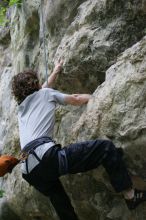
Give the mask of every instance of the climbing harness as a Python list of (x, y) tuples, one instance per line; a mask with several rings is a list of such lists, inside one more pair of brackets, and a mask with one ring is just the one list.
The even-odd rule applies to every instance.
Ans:
[(26, 145), (25, 146), (21, 152), (22, 152), (23, 155), (23, 152), (25, 156), (26, 154), (26, 159), (25, 157), (26, 163), (26, 168), (27, 174), (29, 173), (28, 164), (28, 158), (29, 154), (33, 154), (36, 159), (40, 162), (41, 160), (35, 152), (35, 149), (41, 145), (46, 143), (50, 143), (50, 145), (48, 149), (56, 144), (54, 140), (53, 140), (49, 137), (45, 136), (47, 137), (41, 137), (34, 140), (30, 142)]

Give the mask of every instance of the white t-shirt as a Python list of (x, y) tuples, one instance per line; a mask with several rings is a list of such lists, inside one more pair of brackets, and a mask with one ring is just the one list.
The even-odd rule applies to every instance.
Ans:
[[(35, 139), (40, 137), (43, 136), (47, 136), (52, 138), (55, 121), (55, 114), (56, 104), (60, 104), (64, 105), (65, 104), (64, 100), (66, 95), (56, 90), (49, 88), (44, 88), (30, 95), (19, 105), (18, 110), (18, 118), (19, 130), (21, 149), (27, 144)], [(46, 143), (37, 148), (35, 151), (39, 157), (41, 159), (46, 151), (47, 150), (48, 150), (51, 145), (50, 143)], [(28, 158), (28, 163), (29, 173), (38, 163), (38, 162), (34, 156), (30, 155)], [(22, 165), (22, 169), (24, 173), (26, 173), (25, 164), (24, 162)], [(55, 143), (52, 143), (52, 147), (53, 145)]]

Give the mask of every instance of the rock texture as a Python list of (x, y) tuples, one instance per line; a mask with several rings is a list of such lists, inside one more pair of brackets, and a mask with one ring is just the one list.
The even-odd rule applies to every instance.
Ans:
[[(56, 112), (56, 119), (55, 136), (57, 141), (64, 145), (76, 141), (98, 138), (103, 138), (110, 139), (115, 143), (117, 147), (122, 147), (125, 152), (125, 160), (129, 170), (133, 176), (134, 185), (146, 189), (145, 178), (146, 180), (145, 161), (146, 152), (145, 147), (146, 139), (145, 135), (146, 125), (146, 106), (145, 102), (146, 96), (146, 37), (144, 37), (146, 33), (145, 25), (146, 21), (146, 0), (129, 0), (125, 1), (121, 0), (117, 1), (113, 0), (77, 0), (73, 1), (67, 0), (45, 0), (43, 6), (43, 15), (46, 32), (46, 39), (49, 73), (60, 57), (64, 57), (64, 70), (58, 79), (55, 87), (67, 93), (89, 92), (94, 94), (87, 107), (73, 107), (69, 106), (58, 108)], [(11, 28), (5, 30), (1, 29), (0, 44), (0, 119), (0, 148), (2, 152), (17, 155), (19, 151), (19, 141), (17, 120), (16, 116), (17, 112), (17, 107), (11, 93), (11, 80), (14, 74), (25, 69), (32, 68), (38, 71), (43, 81), (45, 72), (44, 61), (41, 12), (39, 0), (23, 0), (21, 8), (13, 7), (11, 15)], [(81, 220), (91, 219), (92, 220), (142, 220), (145, 216), (145, 205), (139, 207), (137, 211), (129, 212), (123, 200), (121, 195), (115, 194), (109, 182), (108, 177), (103, 168), (83, 174), (71, 175), (62, 178), (63, 183)], [(5, 195), (0, 201), (0, 219), (3, 220), (33, 220), (37, 219), (42, 220), (57, 220), (57, 217), (48, 199), (41, 195), (29, 186), (23, 180), (18, 166), (11, 175), (5, 176), (1, 182), (2, 187), (5, 191)]]

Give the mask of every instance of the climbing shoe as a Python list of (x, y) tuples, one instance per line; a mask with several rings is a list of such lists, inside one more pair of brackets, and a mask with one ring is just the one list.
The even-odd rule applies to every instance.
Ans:
[(146, 191), (139, 190), (135, 189), (134, 192), (134, 197), (131, 199), (125, 199), (127, 206), (129, 209), (130, 210), (132, 210), (136, 208), (137, 206), (145, 201), (146, 201)]

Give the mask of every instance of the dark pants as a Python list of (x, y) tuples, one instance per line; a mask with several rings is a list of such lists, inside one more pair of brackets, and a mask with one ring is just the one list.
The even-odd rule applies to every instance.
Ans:
[(71, 204), (70, 200), (65, 191), (59, 179), (60, 174), (58, 158), (58, 154), (64, 155), (64, 151), (66, 156), (67, 157), (60, 157), (62, 161), (62, 164), (66, 164), (66, 158), (67, 160), (67, 169), (65, 169), (64, 174), (68, 173), (73, 174), (81, 172), (85, 172), (92, 169), (96, 168), (100, 165), (103, 165), (109, 175), (110, 181), (112, 185), (116, 192), (120, 192), (128, 189), (132, 187), (132, 182), (124, 163), (122, 159), (121, 153), (114, 145), (111, 141), (105, 140), (98, 140), (89, 141), (72, 144), (66, 147), (61, 149), (57, 145), (48, 150), (43, 157), (42, 161), (32, 170), (30, 174), (23, 174), (23, 178), (32, 185), (38, 190), (45, 195), (49, 197), (53, 205), (61, 220), (78, 220), (78, 219)]

